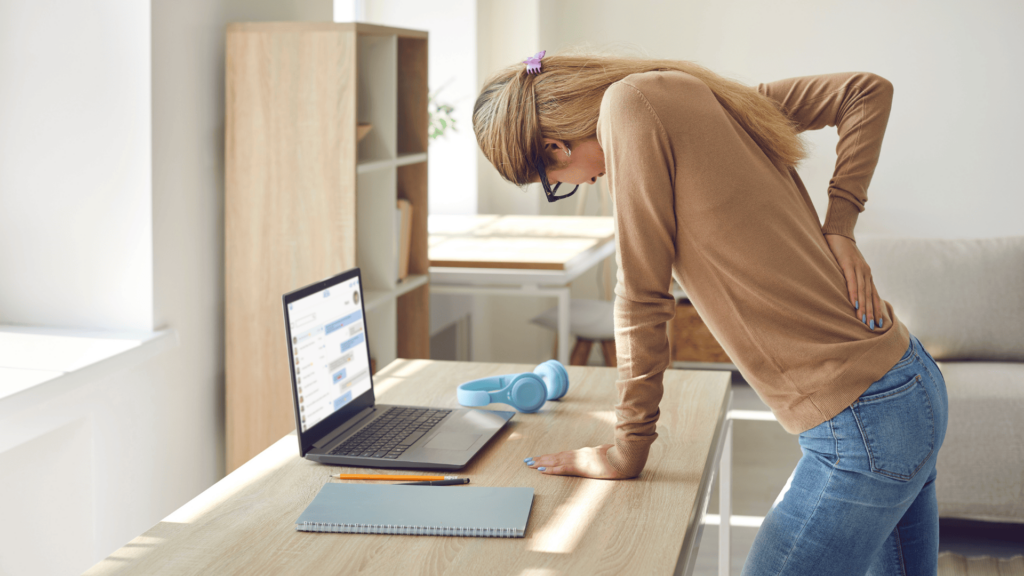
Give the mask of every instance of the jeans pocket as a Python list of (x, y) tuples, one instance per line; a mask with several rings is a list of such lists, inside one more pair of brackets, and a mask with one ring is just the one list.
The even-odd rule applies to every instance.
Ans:
[(913, 478), (933, 453), (935, 441), (934, 418), (931, 402), (918, 374), (909, 381), (895, 389), (868, 396), (863, 396), (850, 406), (859, 427), (868, 456), (872, 472), (894, 479), (907, 481)]

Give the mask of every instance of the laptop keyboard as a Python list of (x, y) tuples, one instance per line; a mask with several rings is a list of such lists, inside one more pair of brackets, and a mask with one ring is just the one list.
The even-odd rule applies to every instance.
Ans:
[(402, 453), (439, 423), (452, 410), (422, 408), (402, 408), (397, 407), (389, 409), (381, 416), (341, 444), (331, 450), (328, 454), (387, 459), (397, 459)]

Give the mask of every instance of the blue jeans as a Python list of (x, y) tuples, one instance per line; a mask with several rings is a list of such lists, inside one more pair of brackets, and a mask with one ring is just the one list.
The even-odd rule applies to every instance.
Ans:
[(935, 491), (936, 461), (947, 427), (947, 397), (944, 379), (935, 362), (914, 335), (904, 356), (879, 380), (873, 383), (852, 405), (832, 419), (799, 435), (802, 457), (778, 499), (763, 521), (742, 571), (744, 576), (779, 575), (931, 575), (937, 573), (939, 525)]

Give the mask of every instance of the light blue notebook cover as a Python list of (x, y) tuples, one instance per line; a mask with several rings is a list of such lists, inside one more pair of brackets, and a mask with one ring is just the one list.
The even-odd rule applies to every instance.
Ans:
[(296, 521), (296, 530), (324, 532), (423, 535), (506, 537), (523, 537), (532, 505), (534, 489), (518, 487), (416, 486), (327, 483)]

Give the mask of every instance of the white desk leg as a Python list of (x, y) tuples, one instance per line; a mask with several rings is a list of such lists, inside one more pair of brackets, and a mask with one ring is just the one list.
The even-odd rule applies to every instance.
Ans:
[(732, 420), (727, 416), (724, 424), (725, 428), (724, 444), (720, 463), (719, 490), (719, 508), (720, 516), (719, 539), (719, 576), (729, 576), (731, 568), (730, 548), (731, 502), (732, 425)]
[(558, 289), (558, 359), (563, 365), (568, 366), (570, 359), (569, 355), (570, 333), (570, 290), (568, 286), (563, 289)]

